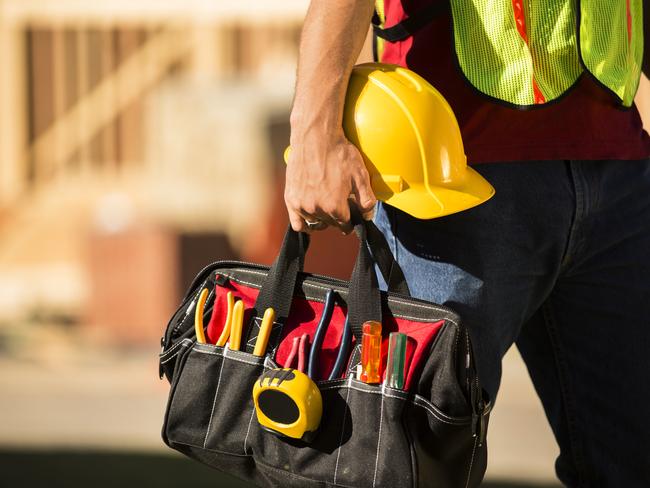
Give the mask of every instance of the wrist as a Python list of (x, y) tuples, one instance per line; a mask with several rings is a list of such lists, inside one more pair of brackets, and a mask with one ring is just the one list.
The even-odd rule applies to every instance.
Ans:
[(302, 145), (321, 144), (330, 144), (341, 141), (345, 138), (341, 122), (335, 123), (331, 123), (324, 119), (307, 120), (296, 118), (292, 115), (290, 123), (291, 128), (290, 137), (290, 146), (297, 147)]
[(321, 139), (325, 141), (331, 141), (343, 137), (342, 121), (343, 115), (344, 95), (329, 95), (324, 97), (322, 93), (320, 96), (297, 96), (292, 109), (290, 117), (291, 139), (292, 145), (295, 139), (301, 140), (308, 139)]

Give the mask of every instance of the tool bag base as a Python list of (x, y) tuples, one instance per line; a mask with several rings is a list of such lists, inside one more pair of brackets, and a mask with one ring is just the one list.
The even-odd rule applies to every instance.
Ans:
[[(223, 472), (264, 487), (478, 487), (487, 467), (486, 437), (490, 405), (478, 381), (469, 335), (457, 314), (448, 308), (410, 297), (402, 275), (385, 242), (372, 223), (366, 222), (355, 227), (360, 239), (359, 256), (350, 282), (302, 272), (307, 238), (288, 229), (279, 257), (271, 268), (242, 262), (216, 262), (206, 267), (197, 276), (164, 333), (159, 375), (168, 377), (171, 386), (162, 433), (163, 440), (169, 447)], [(307, 333), (312, 339), (329, 289), (336, 293), (336, 304), (322, 344), (315, 382), (322, 396), (322, 416), (318, 430), (307, 441), (281, 436), (266, 429), (258, 422), (252, 394), (253, 386), (263, 373), (284, 366), (294, 338)], [(380, 319), (385, 343), (391, 331), (408, 334), (404, 389), (391, 388), (383, 384), (368, 384), (357, 379), (361, 323), (367, 319)], [(226, 320), (228, 291), (244, 302), (247, 329), (243, 336), (241, 351), (215, 345)], [(262, 313), (269, 304), (279, 311), (264, 357), (252, 354)], [(340, 376), (329, 380), (341, 342), (347, 315), (354, 330), (350, 358)], [(206, 343), (198, 343), (194, 333), (194, 311), (198, 295), (205, 288), (211, 291), (203, 315), (207, 324)], [(389, 284), (389, 292), (379, 291), (373, 269), (376, 264)], [(386, 350), (382, 349), (384, 367)]]

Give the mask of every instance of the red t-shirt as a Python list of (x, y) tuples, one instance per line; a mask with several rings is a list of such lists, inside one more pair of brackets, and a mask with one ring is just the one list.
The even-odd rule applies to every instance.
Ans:
[[(396, 43), (385, 43), (381, 61), (408, 67), (428, 80), (449, 102), (459, 122), (469, 163), (504, 161), (573, 159), (578, 160), (601, 159), (642, 159), (650, 156), (650, 138), (644, 129), (636, 106), (626, 109), (622, 108), (613, 96), (585, 73), (572, 89), (559, 100), (543, 106), (522, 110), (498, 104), (481, 95), (462, 75), (455, 56), (450, 12), (446, 10), (411, 37)], [(393, 26), (408, 16), (402, 3), (408, 4), (407, 12), (414, 13), (429, 1), (385, 0), (386, 27)]]

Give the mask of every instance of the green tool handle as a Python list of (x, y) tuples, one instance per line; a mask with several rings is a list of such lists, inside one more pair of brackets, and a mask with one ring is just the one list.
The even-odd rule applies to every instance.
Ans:
[(407, 335), (403, 333), (398, 333), (394, 332), (389, 334), (389, 341), (386, 374), (386, 386), (397, 389), (403, 389), (405, 384), (405, 365), (406, 355)]

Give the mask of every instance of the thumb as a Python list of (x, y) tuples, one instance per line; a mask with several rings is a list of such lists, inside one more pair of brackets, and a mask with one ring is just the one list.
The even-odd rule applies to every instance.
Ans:
[(353, 194), (355, 198), (357, 206), (362, 214), (366, 214), (372, 211), (377, 201), (371, 186), (368, 171), (364, 168), (353, 176)]

